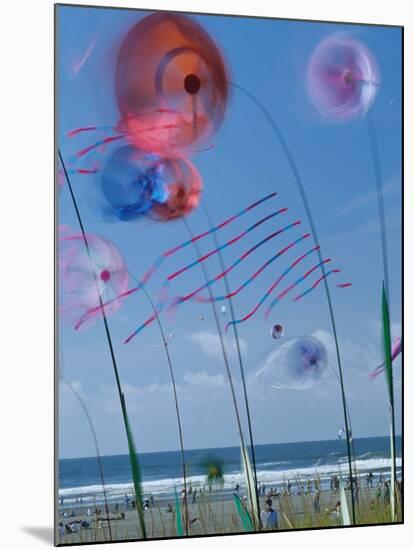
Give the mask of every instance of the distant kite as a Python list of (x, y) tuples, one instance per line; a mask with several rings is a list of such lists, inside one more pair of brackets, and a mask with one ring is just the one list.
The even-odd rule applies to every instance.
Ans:
[(278, 339), (282, 338), (284, 334), (284, 330), (283, 326), (279, 324), (276, 324), (272, 326), (271, 331), (271, 335), (273, 339)]
[(317, 46), (312, 55), (308, 67), (308, 89), (312, 101), (320, 113), (330, 118), (342, 120), (364, 115), (370, 108), (375, 98), (378, 89), (379, 81), (378, 71), (375, 60), (365, 45), (345, 34), (336, 34), (324, 40)]
[(59, 231), (59, 264), (61, 301), (60, 312), (63, 317), (71, 321), (84, 316), (86, 312), (94, 311), (86, 316), (89, 324), (101, 316), (100, 300), (111, 303), (105, 310), (106, 316), (113, 315), (122, 306), (122, 299), (118, 296), (123, 294), (128, 287), (129, 278), (127, 268), (119, 251), (111, 242), (95, 235), (87, 234), (85, 247), (85, 240), (82, 234), (72, 232), (65, 228)]
[[(391, 361), (393, 361), (398, 357), (402, 350), (402, 340), (400, 337), (396, 337), (392, 345), (391, 352)], [(372, 381), (374, 379), (385, 370), (385, 361), (380, 364), (380, 365), (370, 372), (369, 371), (369, 376)]]
[(316, 337), (299, 337), (294, 339), (289, 340), (270, 352), (266, 358), (263, 365), (258, 369), (253, 378), (253, 383), (258, 387), (268, 391), (269, 387), (275, 389), (281, 389), (302, 390), (311, 388), (318, 383), (325, 371), (327, 366), (327, 353), (323, 344)]

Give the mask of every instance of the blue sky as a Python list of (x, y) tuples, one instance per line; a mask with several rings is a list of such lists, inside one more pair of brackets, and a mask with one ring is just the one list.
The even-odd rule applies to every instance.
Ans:
[[(333, 257), (332, 266), (342, 270), (337, 280), (331, 280), (347, 393), (355, 437), (387, 434), (389, 425), (385, 380), (368, 381), (367, 373), (381, 361), (380, 291), (382, 279), (382, 264), (373, 167), (365, 118), (335, 125), (321, 119), (308, 99), (305, 78), (308, 59), (315, 46), (331, 33), (345, 31), (364, 42), (376, 57), (382, 81), (372, 109), (378, 136), (384, 184), (390, 269), (392, 336), (401, 335), (401, 30), (394, 28), (210, 16), (193, 16), (213, 38), (225, 57), (232, 81), (246, 87), (264, 103), (280, 126), (292, 150), (308, 194), (324, 257)], [(284, 206), (289, 209), (283, 218), (266, 224), (225, 252), (226, 264), (281, 225), (301, 218), (302, 227), (268, 243), (232, 272), (228, 280), (233, 289), (279, 249), (309, 229), (290, 168), (272, 131), (252, 102), (233, 88), (222, 126), (211, 140), (215, 147), (191, 158), (203, 177), (203, 200), (216, 223), (274, 190), (278, 196), (217, 234), (221, 241), (230, 238), (273, 210)], [(147, 14), (138, 11), (59, 7), (58, 13), (59, 111), (59, 144), (65, 159), (93, 138), (69, 139), (64, 135), (75, 127), (116, 123), (118, 115), (114, 96), (113, 71), (117, 48), (130, 27)], [(176, 373), (186, 448), (229, 446), (238, 444), (237, 430), (210, 306), (186, 303), (173, 320), (163, 317), (166, 332), (176, 333), (169, 345)], [(178, 449), (178, 439), (167, 365), (156, 324), (149, 327), (128, 345), (121, 343), (151, 312), (144, 296), (139, 293), (125, 301), (121, 311), (109, 321), (138, 449), (143, 452)], [(61, 322), (59, 331), (60, 349), (65, 378), (77, 387), (94, 417), (102, 454), (127, 453), (127, 449), (113, 373), (101, 322), (79, 332)], [(339, 387), (330, 371), (314, 389), (275, 391), (270, 399), (251, 393), (251, 405), (256, 443), (270, 443), (334, 438), (343, 423)], [(110, 239), (120, 250), (131, 272), (139, 277), (162, 251), (188, 238), (181, 222), (159, 224), (149, 221), (108, 223), (97, 207), (93, 191), (101, 174), (71, 177), (87, 231)], [(283, 323), (286, 339), (315, 334), (326, 345), (332, 366), (336, 368), (326, 301), (321, 286), (297, 304), (288, 297), (274, 308), (269, 322), (264, 322), (262, 310), (239, 329), (247, 375), (254, 373), (276, 345), (269, 335), (271, 323)], [(60, 397), (60, 457), (92, 456), (93, 444), (79, 406), (71, 394), (62, 387)], [(243, 316), (299, 252), (299, 248), (274, 264), (234, 300), (235, 313)], [(166, 274), (195, 259), (191, 246), (171, 259), (147, 287), (154, 298)], [(59, 222), (79, 229), (66, 187), (59, 198)], [(188, 291), (203, 283), (200, 269), (195, 268), (177, 281), (176, 291)], [(401, 422), (401, 360), (395, 362), (398, 430)], [(227, 344), (237, 390), (241, 392), (233, 339), (228, 335)], [(193, 232), (206, 230), (206, 220), (200, 210), (189, 217)], [(214, 257), (205, 264), (211, 276), (221, 271)], [(312, 258), (285, 283), (291, 282), (312, 265)], [(80, 71), (75, 75), (72, 67), (90, 51)], [(213, 248), (213, 240), (205, 239), (200, 245), (204, 252)], [(334, 282), (352, 281), (350, 289), (337, 289)], [(213, 291), (222, 295), (223, 287), (218, 284)]]

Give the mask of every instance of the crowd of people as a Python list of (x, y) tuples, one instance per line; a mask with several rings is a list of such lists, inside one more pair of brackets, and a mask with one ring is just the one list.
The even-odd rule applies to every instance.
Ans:
[[(286, 481), (279, 487), (267, 487), (265, 483), (258, 483), (258, 496), (265, 498), (264, 505), (260, 513), (262, 528), (268, 530), (275, 530), (279, 528), (279, 515), (273, 504), (273, 500), (292, 496), (313, 495), (313, 508), (315, 513), (321, 513), (321, 481), (317, 478), (303, 481), (297, 479), (293, 485), (290, 479)], [(87, 519), (78, 518), (74, 510), (61, 512), (61, 520), (58, 525), (60, 536), (77, 533), (94, 525), (101, 529), (105, 522), (125, 519), (127, 513), (120, 509), (120, 504), (116, 503), (111, 511), (105, 506), (103, 511), (97, 507), (93, 508), (89, 507), (86, 512)], [(385, 479), (382, 473), (375, 474), (370, 471), (363, 477), (347, 477), (344, 481), (344, 490), (353, 491), (354, 500), (358, 505), (360, 487), (365, 479), (366, 489), (375, 490), (371, 503), (371, 507), (381, 501), (388, 502), (390, 498), (391, 484), (389, 480)], [(190, 484), (187, 490), (182, 489), (181, 494), (182, 504), (196, 504), (199, 496), (206, 492), (211, 492), (211, 486), (194, 488)], [(330, 477), (330, 491), (332, 496), (339, 496), (341, 479), (338, 475), (334, 474)], [(335, 506), (323, 509), (334, 518), (340, 518), (341, 512), (341, 500), (335, 500)], [(153, 494), (143, 496), (143, 510), (149, 510), (157, 506)], [(135, 499), (125, 494), (124, 499), (125, 510), (137, 508)], [(168, 502), (165, 513), (174, 513), (174, 506)], [(242, 487), (237, 483), (234, 487), (234, 494), (239, 495)], [(246, 494), (240, 498), (243, 506), (247, 505), (248, 498)], [(398, 480), (397, 488), (402, 495), (402, 484)], [(76, 498), (76, 504), (83, 504), (82, 498)], [(63, 497), (60, 502), (63, 504)]]
[(78, 533), (83, 530), (92, 528), (91, 527), (95, 524), (98, 529), (102, 529), (104, 522), (116, 520), (124, 520), (126, 517), (125, 511), (120, 510), (118, 502), (111, 511), (108, 506), (105, 506), (103, 510), (97, 507), (93, 508), (89, 507), (86, 512), (87, 519), (81, 519), (77, 518), (77, 515), (74, 510), (70, 511), (62, 511), (60, 515), (61, 516), (61, 520), (58, 525), (59, 533), (61, 537), (67, 534), (71, 534)]
[[(318, 479), (313, 480), (309, 478), (306, 482), (298, 481), (296, 483), (296, 489), (293, 488), (293, 483), (289, 480), (285, 481), (282, 486), (280, 490), (276, 487), (271, 487), (266, 493), (266, 485), (262, 483), (258, 485), (258, 494), (263, 497), (266, 496), (272, 498), (278, 498), (282, 496), (290, 496), (293, 494), (298, 495), (307, 494), (311, 494), (315, 491), (320, 491), (320, 483)], [(240, 487), (238, 484), (236, 487), (236, 493)]]

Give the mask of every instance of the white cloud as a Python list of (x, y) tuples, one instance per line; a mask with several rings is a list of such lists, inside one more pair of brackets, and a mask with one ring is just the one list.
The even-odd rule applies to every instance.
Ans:
[[(371, 342), (367, 340), (361, 342), (349, 339), (343, 339), (339, 338), (339, 348), (342, 366), (345, 370), (354, 369), (359, 372), (365, 374), (374, 368), (381, 358), (380, 349)], [(329, 361), (337, 371), (337, 362), (335, 342), (332, 334), (324, 330), (318, 329), (312, 335), (319, 339), (324, 345), (327, 350)]]
[[(332, 216), (335, 217), (342, 215), (347, 215), (353, 212), (358, 209), (374, 203), (377, 201), (377, 193), (375, 189), (362, 194), (357, 197), (350, 200), (351, 201), (346, 202), (332, 212)], [(383, 196), (384, 198), (392, 195), (400, 189), (401, 182), (400, 178), (397, 177), (392, 179), (383, 186)]]
[[(255, 390), (252, 377), (248, 375), (248, 394), (257, 442), (301, 440), (305, 437), (319, 439), (334, 437), (343, 422), (341, 397), (337, 376), (337, 364), (333, 337), (328, 331), (320, 329), (311, 334), (325, 345), (331, 367), (313, 387), (302, 392), (293, 390), (273, 390), (269, 396)], [(237, 429), (227, 377), (222, 369), (213, 372), (194, 365), (176, 374), (176, 385), (186, 449), (237, 444)], [(370, 338), (358, 340), (340, 338), (340, 347), (347, 401), (351, 416), (353, 433), (359, 435), (380, 435), (388, 430), (388, 403), (386, 381), (379, 378), (371, 382), (367, 373), (381, 361), (381, 340), (374, 337), (373, 330)], [(171, 381), (165, 378), (161, 383), (123, 383), (129, 416), (139, 452), (178, 448), (177, 422)], [(93, 421), (102, 454), (127, 452), (125, 436), (117, 391), (114, 383), (98, 382), (92, 387), (81, 386), (76, 380), (72, 383), (81, 393)], [(94, 451), (90, 431), (81, 409), (69, 389), (62, 385), (60, 429), (62, 456), (93, 455)], [(191, 337), (197, 346), (215, 346), (215, 353), (209, 348), (209, 357), (221, 357), (218, 337), (211, 332), (199, 332)], [(239, 377), (233, 376), (239, 410), (243, 413), (243, 398)], [(395, 390), (399, 412), (400, 385), (398, 364), (395, 382)], [(230, 337), (225, 344), (235, 353)], [(284, 422), (274, 422), (283, 415)]]
[(62, 392), (64, 391), (72, 393), (70, 387), (67, 386), (71, 386), (78, 394), (82, 394), (83, 389), (82, 384), (80, 381), (72, 381), (70, 382), (62, 379), (60, 383), (60, 389)]
[(397, 336), (401, 336), (402, 332), (402, 327), (401, 322), (399, 322), (391, 321), (391, 325), (390, 326), (391, 330), (391, 334), (392, 338), (396, 338)]
[[(164, 383), (153, 383), (145, 385), (123, 384), (123, 389), (127, 403), (128, 409), (131, 413), (138, 412), (142, 413), (152, 409), (156, 403), (157, 409), (165, 409), (167, 412), (173, 401), (173, 394), (171, 380)], [(212, 392), (217, 396), (222, 389), (226, 388), (227, 382), (223, 374), (209, 374), (206, 370), (192, 372), (190, 371), (184, 373), (181, 380), (176, 380), (176, 389), (179, 401), (182, 403), (202, 402), (210, 398)], [(119, 399), (114, 387), (106, 385), (100, 385), (96, 394), (92, 397), (91, 402), (92, 407), (104, 409), (107, 413), (112, 414), (119, 409)]]
[[(361, 391), (372, 389), (372, 385), (368, 376), (368, 372), (374, 369), (381, 361), (381, 349), (368, 340), (360, 341), (340, 338), (339, 347), (344, 382), (349, 394), (354, 398), (361, 399)], [(339, 387), (339, 375), (335, 343), (332, 334), (319, 328), (310, 335), (319, 340), (326, 349), (328, 366), (322, 377), (308, 388), (305, 386), (300, 388), (312, 395), (318, 399), (331, 393), (335, 393), (335, 388)], [(273, 384), (283, 381), (283, 368), (281, 368), (280, 376), (268, 366), (277, 359), (277, 351), (274, 350), (256, 372), (249, 377), (249, 384), (257, 397), (264, 398), (274, 396), (274, 392), (271, 388)], [(289, 389), (288, 385), (282, 384), (284, 390)], [(269, 381), (265, 375), (271, 373)], [(272, 377), (276, 378), (272, 382)]]
[[(366, 238), (372, 235), (379, 234), (380, 229), (378, 216), (375, 216), (371, 219), (370, 219), (358, 227), (346, 231), (328, 235), (324, 238), (324, 242), (335, 242), (339, 239), (357, 239)], [(388, 214), (386, 220), (386, 226), (387, 232), (400, 231), (401, 229), (401, 215), (399, 210), (395, 210)]]
[(211, 375), (204, 371), (198, 372), (188, 372), (184, 374), (183, 378), (186, 385), (191, 388), (200, 388), (198, 387), (206, 388), (210, 387), (215, 388), (223, 387), (225, 384), (225, 380), (223, 374)]
[[(190, 335), (191, 340), (199, 344), (204, 354), (210, 358), (218, 360), (222, 358), (222, 347), (219, 335), (216, 333), (208, 331), (199, 331)], [(237, 351), (236, 343), (233, 338), (223, 334), (223, 340), (225, 349), (228, 354), (233, 357), (236, 355)], [(240, 351), (244, 357), (247, 353), (248, 348), (247, 343), (244, 339), (239, 337), (239, 341)]]

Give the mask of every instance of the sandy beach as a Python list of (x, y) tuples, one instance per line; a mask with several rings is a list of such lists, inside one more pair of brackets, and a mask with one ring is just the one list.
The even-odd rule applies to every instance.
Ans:
[[(65, 533), (58, 537), (59, 544), (69, 544), (127, 539), (138, 539), (142, 538), (136, 509), (127, 508), (119, 503), (117, 511), (114, 504), (110, 506), (109, 523), (106, 513), (87, 515), (88, 507), (77, 507), (71, 512), (75, 516), (58, 518), (64, 525), (76, 522), (78, 528), (76, 533)], [(342, 525), (341, 516), (332, 512), (340, 497), (326, 489), (320, 493), (319, 513), (315, 508), (315, 493), (298, 495), (282, 496), (272, 499), (274, 508), (278, 512), (279, 522), (279, 529), (295, 529), (326, 526)], [(203, 494), (198, 497), (196, 503), (188, 503), (189, 517), (188, 536), (244, 532), (233, 499), (219, 500), (213, 494)], [(157, 502), (144, 512), (147, 534), (147, 538), (173, 537), (177, 535), (174, 500)], [(387, 522), (388, 502), (384, 502), (384, 498), (377, 499), (376, 488), (363, 488), (359, 492), (359, 503), (358, 508), (361, 524), (371, 523), (370, 514), (375, 516), (379, 523)], [(264, 510), (266, 497), (260, 497), (260, 509)], [(91, 526), (78, 529), (81, 521), (87, 521)], [(347, 490), (348, 505), (350, 510), (350, 494)], [(167, 511), (170, 503), (173, 511)], [(115, 519), (122, 515), (126, 516), (122, 519)]]

